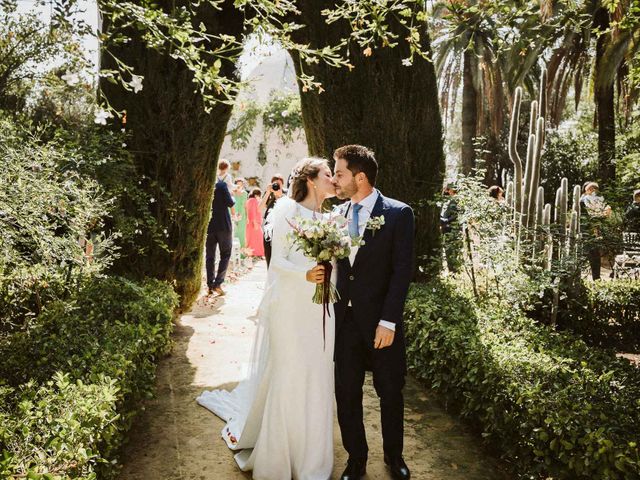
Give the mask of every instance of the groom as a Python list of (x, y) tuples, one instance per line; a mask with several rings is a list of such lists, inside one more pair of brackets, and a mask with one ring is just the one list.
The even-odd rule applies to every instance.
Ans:
[(378, 166), (373, 152), (364, 146), (348, 145), (334, 151), (335, 169), (333, 181), (338, 198), (351, 200), (340, 207), (348, 220), (349, 232), (354, 237), (363, 235), (364, 245), (352, 249), (350, 258), (339, 260), (337, 266), (337, 288), (341, 298), (335, 305), (336, 326), (335, 371), (337, 409), (343, 444), (349, 455), (348, 464), (340, 479), (353, 480), (365, 475), (368, 451), (363, 420), (363, 384), (366, 370), (372, 370), (375, 390), (380, 399), (384, 458), (394, 479), (410, 479), (410, 472), (402, 457), (403, 445), (403, 399), (402, 390), (405, 384), (406, 358), (403, 319), (404, 304), (412, 274), (414, 227), (414, 217), (411, 208), (404, 203), (384, 197), (375, 187)]

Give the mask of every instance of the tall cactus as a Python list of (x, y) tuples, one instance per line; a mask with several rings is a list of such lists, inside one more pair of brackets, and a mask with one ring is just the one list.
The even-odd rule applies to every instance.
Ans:
[(544, 242), (545, 246), (543, 260), (543, 265), (546, 271), (551, 269), (553, 257), (553, 240), (550, 227), (551, 215), (551, 205), (547, 203), (544, 207), (543, 216), (543, 229), (546, 235)]
[(513, 181), (509, 181), (506, 185), (505, 198), (506, 205), (511, 208), (513, 208), (514, 202), (514, 185)]
[[(541, 160), (544, 150), (547, 104), (546, 90), (547, 84), (547, 71), (543, 69), (540, 79), (538, 100), (531, 101), (530, 122), (526, 161), (523, 174), (523, 164), (517, 150), (517, 142), (519, 127), (519, 116), (523, 90), (519, 87), (515, 90), (509, 134), (509, 155), (514, 167), (514, 177), (507, 187), (507, 204), (514, 209), (514, 229), (516, 240), (516, 254), (520, 256), (522, 240), (531, 240), (533, 245), (530, 251), (534, 262), (539, 261), (547, 268), (551, 268), (551, 261), (554, 257), (560, 260), (564, 254), (576, 251), (573, 247), (580, 230), (579, 186), (574, 187), (571, 209), (569, 216), (570, 222), (566, 222), (569, 196), (567, 179), (563, 178), (560, 186), (556, 192), (554, 221), (555, 227), (551, 225), (551, 205), (544, 203), (544, 189), (540, 186), (541, 174)], [(554, 244), (553, 236), (557, 236)], [(542, 257), (538, 258), (541, 251)]]
[(519, 128), (519, 120), (520, 108), (522, 97), (522, 87), (517, 87), (514, 94), (512, 113), (510, 124), (509, 139), (509, 156), (514, 166), (514, 176), (513, 180), (514, 188), (514, 194), (513, 198), (516, 224), (518, 224), (520, 220), (519, 216), (522, 197), (523, 165), (517, 150), (517, 140)]
[(581, 209), (580, 204), (581, 190), (581, 186), (579, 185), (575, 185), (573, 191), (573, 210), (577, 212), (578, 216), (578, 231), (580, 231), (580, 221)]

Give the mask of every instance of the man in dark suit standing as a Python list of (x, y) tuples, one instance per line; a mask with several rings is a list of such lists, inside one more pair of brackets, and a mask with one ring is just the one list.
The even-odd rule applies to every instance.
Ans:
[(353, 480), (365, 475), (368, 451), (363, 420), (363, 386), (366, 369), (372, 371), (375, 390), (380, 399), (384, 458), (394, 479), (410, 479), (410, 472), (402, 457), (403, 445), (403, 415), (404, 405), (402, 391), (405, 383), (406, 357), (403, 318), (404, 305), (413, 271), (414, 216), (410, 207), (396, 200), (385, 198), (375, 187), (378, 166), (372, 151), (360, 145), (348, 145), (334, 151), (335, 166), (334, 183), (338, 197), (351, 200), (340, 207), (348, 222), (350, 234), (355, 237), (362, 236), (365, 244), (352, 250), (350, 258), (339, 260), (337, 266), (337, 288), (341, 298), (335, 305), (336, 329), (335, 360), (336, 399), (343, 444), (349, 455), (348, 464), (340, 479)]
[[(214, 191), (214, 196), (212, 206), (212, 216), (208, 226), (206, 244), (206, 266), (208, 293), (212, 294), (214, 293), (221, 296), (225, 294), (221, 287), (225, 277), (232, 251), (232, 226), (229, 208), (234, 206), (235, 202), (231, 195), (225, 179), (218, 176)], [(220, 249), (220, 259), (217, 272), (214, 279), (216, 248)]]

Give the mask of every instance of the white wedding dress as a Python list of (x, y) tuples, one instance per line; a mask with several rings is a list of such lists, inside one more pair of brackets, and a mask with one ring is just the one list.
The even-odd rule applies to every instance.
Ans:
[(323, 307), (312, 302), (315, 285), (305, 280), (306, 272), (316, 264), (294, 248), (286, 238), (291, 229), (288, 220), (298, 217), (313, 217), (313, 212), (284, 196), (273, 209), (270, 219), (272, 227), (272, 255), (265, 292), (258, 312), (259, 320), (249, 376), (232, 391), (218, 390), (204, 392), (196, 401), (227, 422), (221, 434), (231, 450), (240, 450), (234, 457), (242, 471), (253, 470), (253, 479), (260, 480), (325, 480), (330, 479), (333, 467), (334, 375), (333, 358), (335, 327), (332, 305), (325, 326), (325, 342), (323, 338)]

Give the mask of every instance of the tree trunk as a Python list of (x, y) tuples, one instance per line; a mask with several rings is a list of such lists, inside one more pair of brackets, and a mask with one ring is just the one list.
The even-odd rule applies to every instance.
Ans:
[[(598, 178), (605, 184), (615, 179), (615, 108), (614, 85), (613, 79), (606, 79), (604, 85), (597, 81), (594, 87), (594, 91), (598, 128)], [(596, 58), (595, 67), (596, 71), (594, 78), (599, 79), (598, 72), (601, 66), (603, 56), (611, 37), (611, 33), (601, 33), (596, 44)], [(609, 13), (606, 8), (599, 8), (595, 15), (594, 26), (601, 32), (606, 31), (610, 25)]]
[(474, 144), (474, 140), (477, 134), (478, 114), (477, 108), (478, 104), (477, 94), (477, 90), (474, 84), (474, 76), (477, 63), (473, 52), (468, 49), (464, 51), (463, 66), (463, 86), (462, 109), (461, 119), (462, 123), (462, 137), (461, 160), (460, 164), (462, 173), (469, 176), (476, 164)]
[[(426, 279), (440, 268), (439, 211), (432, 203), (441, 189), (444, 171), (443, 136), (435, 72), (432, 63), (416, 57), (412, 67), (403, 66), (402, 59), (409, 56), (409, 48), (402, 43), (394, 48), (382, 48), (374, 50), (371, 56), (365, 56), (360, 48), (352, 42), (348, 54), (354, 69), (335, 69), (322, 64), (301, 65), (299, 56), (292, 52), (297, 72), (303, 70), (322, 82), (323, 93), (301, 91), (303, 120), (310, 153), (332, 159), (333, 149), (346, 144), (361, 144), (373, 149), (379, 164), (378, 188), (386, 195), (404, 201), (413, 207), (416, 217), (416, 253), (417, 279)], [(302, 12), (298, 21), (306, 27), (296, 32), (296, 40), (314, 47), (321, 47), (348, 35), (349, 27), (345, 21), (327, 25), (319, 11), (331, 6), (322, 0), (307, 0), (298, 4)], [(425, 26), (420, 33), (424, 42), (428, 47), (428, 33)], [(399, 25), (392, 22), (390, 28), (401, 33)], [(400, 38), (406, 37), (406, 32), (402, 32)]]
[[(126, 111), (129, 148), (134, 158), (143, 186), (155, 200), (150, 210), (161, 232), (166, 230), (165, 247), (147, 232), (143, 232), (140, 239), (147, 247), (145, 255), (135, 255), (125, 250), (116, 266), (117, 272), (137, 277), (149, 276), (174, 283), (181, 298), (181, 308), (186, 309), (196, 298), (201, 286), (202, 257), (207, 225), (211, 214), (211, 206), (217, 162), (232, 109), (231, 105), (219, 103), (208, 113), (193, 81), (193, 74), (179, 61), (146, 47), (138, 32), (128, 32), (132, 38), (130, 42), (111, 50), (116, 56), (135, 68), (135, 73), (144, 76), (143, 90), (136, 94), (104, 81), (100, 87), (114, 109)], [(209, 33), (226, 34), (238, 37), (242, 32), (244, 16), (233, 7), (233, 2), (228, 0), (220, 11), (216, 11), (205, 3), (199, 14)], [(235, 68), (234, 62), (224, 61), (219, 74), (233, 79)], [(109, 55), (103, 54), (101, 68), (114, 68), (114, 63)], [(168, 10), (180, 3), (164, 0), (159, 4)]]

